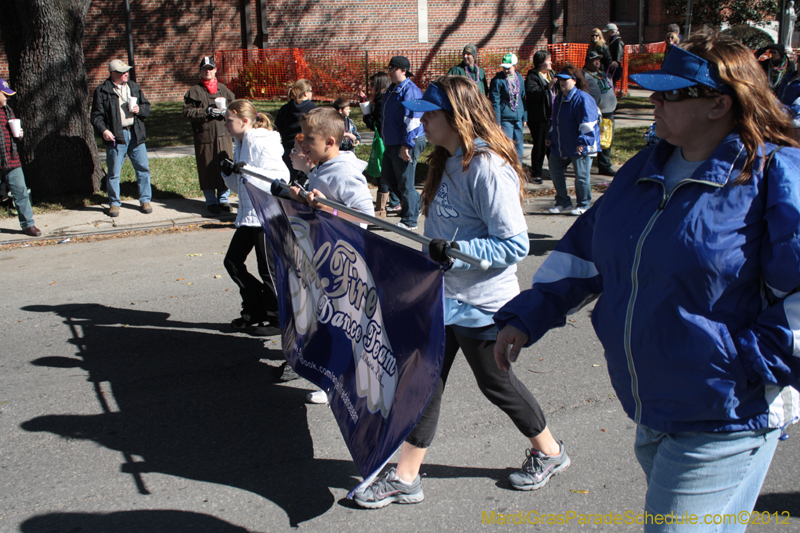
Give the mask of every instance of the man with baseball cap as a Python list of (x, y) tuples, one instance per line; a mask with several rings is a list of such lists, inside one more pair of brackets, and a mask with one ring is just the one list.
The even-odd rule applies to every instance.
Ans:
[(610, 22), (602, 32), (609, 33), (609, 37), (606, 41), (612, 61), (609, 68), (609, 75), (612, 79), (612, 82), (615, 83), (622, 78), (622, 66), (624, 58), (624, 43), (621, 39), (617, 25)]
[(490, 86), (489, 97), (495, 113), (496, 119), (506, 136), (514, 142), (517, 150), (518, 157), (522, 160), (523, 154), (523, 126), (527, 121), (527, 115), (525, 106), (526, 96), (525, 85), (522, 75), (515, 70), (519, 59), (512, 53), (506, 53), (503, 58), (500, 66), (502, 70), (497, 73), (491, 81)]
[(4, 79), (0, 79), (0, 176), (7, 185), (18, 211), (18, 217), (23, 233), (33, 237), (41, 236), (42, 232), (35, 225), (27, 187), (22, 169), (16, 143), (23, 138), (23, 131), (15, 117), (14, 113), (8, 102), (8, 97), (16, 94)]
[(484, 70), (476, 64), (478, 53), (477, 47), (473, 44), (467, 44), (462, 51), (463, 60), (460, 64), (453, 67), (448, 71), (447, 75), (457, 75), (467, 77), (477, 85), (482, 94), (487, 94), (487, 82)]
[(141, 211), (146, 214), (152, 213), (149, 162), (145, 144), (146, 134), (143, 120), (150, 115), (150, 104), (137, 84), (129, 79), (129, 71), (132, 67), (120, 60), (112, 60), (109, 64), (110, 77), (94, 91), (91, 112), (91, 122), (96, 131), (102, 138), (105, 146), (107, 159), (107, 187), (110, 208), (107, 214), (112, 218), (120, 215), (120, 174), (125, 155), (129, 158), (135, 170)]
[[(221, 161), (234, 152), (232, 138), (224, 126), (226, 106), (235, 99), (234, 94), (215, 78), (217, 70), (213, 57), (207, 56), (201, 59), (199, 70), (199, 82), (188, 90), (184, 97), (183, 116), (191, 121), (198, 175), (201, 189), (204, 195), (208, 210), (213, 214), (232, 211), (228, 199), (230, 193), (222, 178)], [(217, 107), (216, 100), (221, 98), (224, 102), (220, 101), (221, 108)]]
[(411, 80), (410, 62), (405, 56), (395, 56), (390, 59), (387, 69), (391, 84), (384, 95), (382, 110), (382, 127), (381, 136), (385, 144), (385, 149), (382, 161), (381, 179), (401, 200), (400, 222), (396, 226), (411, 231), (418, 229), (420, 196), (415, 187), (415, 175), (417, 160), (427, 146), (423, 127), (420, 121), (422, 113), (411, 111), (402, 105), (403, 101), (420, 99), (423, 93)]

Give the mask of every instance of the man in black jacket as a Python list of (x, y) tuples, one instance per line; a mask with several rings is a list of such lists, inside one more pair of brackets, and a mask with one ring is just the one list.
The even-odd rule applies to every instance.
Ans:
[(602, 32), (609, 33), (607, 44), (612, 61), (607, 74), (615, 84), (622, 78), (623, 72), (624, 49), (625, 45), (620, 36), (618, 26), (610, 22)]
[(120, 198), (120, 174), (125, 155), (129, 158), (135, 170), (142, 213), (152, 214), (149, 163), (145, 143), (146, 135), (143, 120), (150, 115), (150, 105), (137, 83), (129, 80), (129, 71), (131, 67), (120, 60), (114, 60), (109, 63), (110, 77), (94, 91), (91, 113), (91, 122), (96, 131), (103, 138), (107, 157), (107, 188), (110, 207), (108, 215), (112, 217), (119, 216), (121, 203)]

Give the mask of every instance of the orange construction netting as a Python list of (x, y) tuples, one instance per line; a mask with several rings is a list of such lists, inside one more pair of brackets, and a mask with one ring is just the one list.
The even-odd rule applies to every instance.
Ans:
[[(215, 56), (219, 79), (234, 92), (237, 98), (260, 99), (287, 98), (287, 85), (298, 79), (305, 78), (311, 81), (316, 101), (332, 101), (340, 96), (356, 102), (360, 90), (366, 91), (368, 76), (379, 71), (385, 71), (391, 56), (402, 55), (409, 59), (415, 82), (423, 91), (431, 81), (447, 73), (450, 68), (460, 63), (462, 59), (461, 50), (367, 50), (361, 51), (294, 48), (271, 48), (266, 49), (228, 50), (217, 51)], [(512, 50), (519, 58), (517, 69), (524, 77), (533, 66), (533, 54), (544, 47), (551, 52), (554, 67), (557, 71), (567, 60), (579, 67), (583, 66), (588, 45), (583, 43), (563, 43), (538, 47), (522, 47), (516, 50), (502, 49), (483, 49), (479, 51), (478, 63), (487, 73), (488, 82), (498, 70), (503, 55)], [(664, 42), (645, 45), (645, 53), (640, 53), (638, 45), (626, 45), (622, 78), (615, 84), (619, 96), (628, 94), (628, 74), (658, 69), (663, 59)]]

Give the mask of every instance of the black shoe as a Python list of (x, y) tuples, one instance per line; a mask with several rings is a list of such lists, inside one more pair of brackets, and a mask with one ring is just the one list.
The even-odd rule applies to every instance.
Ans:
[(218, 204), (211, 204), (207, 205), (208, 210), (211, 214), (218, 215), (221, 213), (220, 205)]
[(243, 317), (240, 317), (233, 320), (230, 324), (232, 328), (236, 331), (244, 332), (247, 328), (251, 326), (251, 322)]
[(599, 175), (612, 176), (612, 177), (616, 175), (616, 171), (610, 168), (608, 169), (598, 169), (598, 173)]
[(281, 335), (281, 328), (268, 321), (264, 321), (252, 325), (245, 330), (249, 335), (261, 337)]
[(531, 181), (533, 184), (542, 184), (543, 182), (542, 178), (540, 177), (533, 177), (532, 176)]
[(278, 382), (286, 382), (294, 380), (301, 378), (295, 371), (288, 363), (284, 363), (280, 369), (281, 372), (278, 378)]
[(233, 210), (232, 209), (229, 203), (220, 203), (219, 205), (219, 209), (223, 212), (229, 213)]

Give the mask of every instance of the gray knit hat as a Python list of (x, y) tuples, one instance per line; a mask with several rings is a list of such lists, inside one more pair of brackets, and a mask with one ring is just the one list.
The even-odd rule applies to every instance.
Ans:
[(469, 53), (470, 54), (477, 59), (478, 55), (478, 51), (477, 47), (473, 44), (467, 44), (464, 48), (462, 52), (462, 55)]

